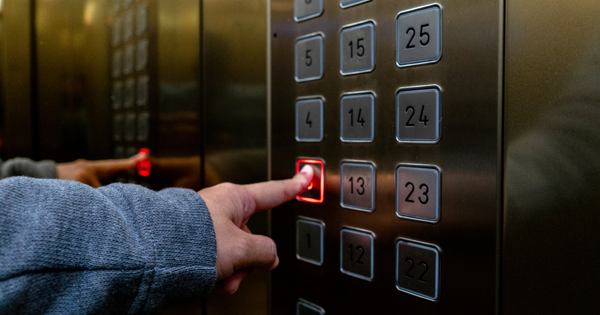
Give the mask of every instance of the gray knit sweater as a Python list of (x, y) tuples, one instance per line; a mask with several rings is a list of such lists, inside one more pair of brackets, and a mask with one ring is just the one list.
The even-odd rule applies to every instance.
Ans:
[(114, 184), (96, 189), (73, 181), (12, 177), (0, 181), (0, 314), (146, 314), (171, 305), (188, 302), (208, 294), (216, 280), (216, 244), (211, 217), (204, 202), (195, 191), (183, 189), (167, 189), (155, 192), (136, 185)]
[(15, 158), (6, 161), (0, 160), (0, 179), (15, 176), (26, 176), (36, 178), (57, 178), (56, 163), (48, 160), (36, 162), (26, 158)]

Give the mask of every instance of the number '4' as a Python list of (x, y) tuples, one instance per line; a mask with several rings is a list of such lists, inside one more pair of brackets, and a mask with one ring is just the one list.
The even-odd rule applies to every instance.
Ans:
[[(415, 110), (413, 106), (409, 106), (406, 108), (406, 112), (407, 114), (410, 110), (411, 111), (411, 115), (405, 125), (405, 126), (410, 127), (414, 126), (414, 123), (411, 122), (414, 116), (415, 112)], [(426, 127), (429, 120), (425, 114), (424, 116), (424, 106), (423, 104), (419, 117), (419, 122), (424, 124)]]
[[(357, 119), (357, 123), (361, 124), (361, 127), (364, 127), (365, 120), (364, 119), (361, 114), (362, 114), (362, 110), (360, 107), (359, 110)], [(353, 109), (352, 109), (348, 112), (351, 117), (350, 122), (351, 127), (353, 127), (353, 121), (354, 123), (353, 114)]]

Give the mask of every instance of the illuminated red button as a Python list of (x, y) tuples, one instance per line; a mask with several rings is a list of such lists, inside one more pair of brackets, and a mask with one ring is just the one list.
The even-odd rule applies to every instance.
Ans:
[(324, 197), (324, 161), (317, 159), (299, 159), (296, 164), (296, 173), (299, 173), (305, 165), (309, 165), (313, 166), (315, 175), (314, 174), (313, 180), (305, 192), (297, 196), (297, 200), (305, 202), (314, 203), (323, 203)]
[[(151, 163), (149, 158), (146, 158), (142, 160), (137, 162), (136, 166), (137, 166), (138, 173), (140, 176), (147, 177), (150, 175), (151, 171)], [(149, 150), (145, 148), (139, 149), (139, 153), (142, 153), (149, 154)]]

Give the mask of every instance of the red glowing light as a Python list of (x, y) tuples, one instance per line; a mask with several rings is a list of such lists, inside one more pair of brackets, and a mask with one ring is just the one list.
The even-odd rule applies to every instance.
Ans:
[[(141, 176), (146, 177), (150, 176), (151, 172), (151, 164), (150, 160), (147, 156), (146, 158), (142, 160), (137, 162), (136, 167), (137, 165), (138, 174)], [(139, 153), (149, 154), (149, 150), (145, 148), (139, 149)]]
[(314, 159), (298, 159), (296, 166), (296, 173), (300, 173), (300, 164), (310, 164), (316, 166), (315, 169), (316, 171), (320, 169), (320, 173), (315, 173), (312, 181), (307, 190), (311, 190), (315, 188), (319, 189), (319, 198), (304, 197), (300, 195), (296, 197), (297, 200), (310, 203), (323, 203), (324, 199), (324, 162), (320, 160)]

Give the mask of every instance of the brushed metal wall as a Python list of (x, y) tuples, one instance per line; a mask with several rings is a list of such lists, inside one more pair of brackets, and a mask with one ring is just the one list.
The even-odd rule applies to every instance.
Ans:
[(503, 314), (596, 314), (600, 312), (598, 294), (600, 251), (597, 250), (600, 239), (598, 230), (600, 201), (600, 167), (598, 156), (600, 149), (600, 28), (597, 21), (600, 14), (600, 3), (596, 1), (526, 1), (508, 0), (506, 8), (505, 125), (505, 195), (502, 252), (501, 310)]
[[(441, 60), (434, 64), (402, 68), (396, 66), (395, 18), (399, 12), (433, 3), (428, 1), (371, 1), (343, 10), (337, 1), (323, 1), (324, 9), (321, 16), (302, 22), (294, 22), (294, 0), (272, 0), (271, 4), (272, 130), (272, 174), (274, 180), (293, 176), (297, 157), (322, 158), (325, 162), (325, 201), (321, 204), (310, 204), (294, 201), (272, 211), (272, 234), (278, 246), (281, 265), (272, 272), (272, 314), (295, 314), (297, 300), (303, 299), (322, 307), (327, 314), (385, 314), (396, 312), (437, 314), (450, 313), (493, 314), (497, 308), (497, 243), (500, 229), (501, 171), (502, 48), (503, 6), (502, 1), (438, 1), (443, 11), (443, 54)], [(431, 84), (440, 85), (442, 92), (441, 140), (436, 144), (401, 144), (395, 140), (395, 99), (398, 88)], [(441, 218), (436, 224), (398, 218), (395, 213), (395, 172), (399, 162), (435, 165), (441, 169)], [(395, 286), (396, 261), (395, 244), (400, 237), (437, 245), (440, 249), (440, 291), (438, 301), (434, 302), (401, 292)], [(376, 208), (371, 214), (342, 208), (340, 204), (340, 163), (346, 159), (370, 161), (376, 166)], [(340, 32), (343, 26), (371, 19), (375, 27), (375, 70), (369, 73), (347, 76), (340, 75)], [(371, 91), (375, 94), (375, 140), (370, 143), (344, 143), (340, 141), (340, 98), (344, 92)], [(348, 227), (366, 229), (374, 234), (374, 278), (369, 282), (340, 272), (340, 230)], [(323, 34), (324, 72), (323, 79), (299, 83), (294, 80), (294, 43), (298, 37), (318, 32)], [(324, 97), (324, 133), (322, 142), (296, 143), (294, 107), (297, 98), (312, 95)], [(296, 220), (301, 216), (324, 221), (324, 260), (321, 267), (296, 259)]]
[(3, 147), (7, 158), (22, 156), (34, 156), (34, 137), (32, 103), (34, 96), (31, 86), (32, 82), (32, 47), (31, 43), (32, 27), (31, 1), (7, 0), (3, 4), (2, 14), (3, 24), (2, 34), (4, 45), (4, 49), (1, 56), (3, 81), (4, 119)]

